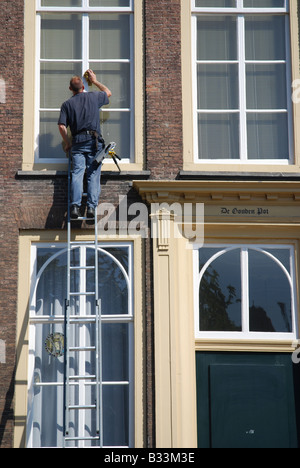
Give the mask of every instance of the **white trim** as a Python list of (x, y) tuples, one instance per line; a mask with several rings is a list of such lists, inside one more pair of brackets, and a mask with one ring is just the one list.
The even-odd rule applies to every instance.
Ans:
[[(214, 244), (207, 244), (202, 247), (205, 248), (220, 249), (206, 263), (199, 272), (199, 249), (194, 249), (194, 286), (195, 308), (195, 339), (213, 339), (224, 340), (228, 339), (243, 340), (260, 340), (264, 341), (277, 340), (296, 340), (298, 335), (297, 314), (298, 316), (297, 297), (297, 292), (295, 266), (295, 254), (294, 247), (290, 245), (283, 245), (271, 244), (265, 245), (249, 244), (245, 245), (239, 244), (230, 245)], [(281, 269), (287, 278), (291, 289), (291, 309), (292, 333), (277, 333), (251, 332), (249, 325), (249, 269), (248, 260), (249, 250), (254, 250), (262, 253), (272, 259)], [(200, 331), (200, 313), (199, 292), (202, 279), (208, 267), (217, 259), (225, 254), (235, 250), (240, 250), (241, 258), (241, 294), (242, 304), (241, 308), (242, 332), (210, 332)], [(280, 261), (280, 260), (271, 253), (266, 251), (271, 249), (274, 250), (288, 250), (290, 253), (290, 273), (286, 268)]]
[(37, 12), (41, 13), (45, 12), (54, 13), (109, 13), (132, 13), (133, 9), (129, 7), (41, 7), (37, 9)]
[(241, 309), (242, 317), (242, 332), (247, 334), (250, 332), (249, 309), (249, 262), (248, 249), (243, 246), (240, 250), (241, 274), (241, 295), (242, 305)]
[(194, 148), (194, 162), (197, 163), (200, 161), (199, 156), (199, 136), (198, 113), (198, 89), (197, 66), (197, 16), (192, 14), (192, 31), (191, 36), (192, 44), (191, 42), (192, 62), (192, 78), (193, 114), (194, 140), (193, 144)]
[[(268, 159), (263, 160), (259, 159), (255, 160), (255, 159), (247, 160), (246, 164), (248, 165), (262, 165), (266, 166), (271, 165), (286, 166), (290, 165), (290, 162), (286, 159)], [(241, 159), (203, 159), (195, 161), (195, 164), (199, 165), (208, 164), (212, 164), (212, 165), (216, 164), (220, 165), (221, 164), (227, 165), (231, 164), (245, 164)]]
[(250, 8), (244, 8), (243, 4), (243, 0), (237, 0), (236, 7), (196, 7), (196, 0), (191, 0), (192, 6), (192, 12), (218, 13), (228, 13), (243, 14), (247, 13), (252, 14), (255, 12), (255, 14), (260, 13), (264, 14), (265, 13), (270, 13), (274, 14), (278, 13), (289, 13), (289, 0), (284, 0), (284, 7), (278, 8), (271, 8), (273, 7), (265, 8), (260, 8), (256, 7)]
[(105, 13), (116, 12), (133, 12), (134, 8), (134, 0), (129, 0), (129, 6), (123, 7), (120, 6), (104, 7), (99, 6), (95, 7), (89, 6), (89, 0), (82, 0), (82, 7), (62, 7), (58, 6), (54, 7), (43, 7), (41, 4), (41, 0), (36, 0), (36, 7), (37, 11), (56, 12), (95, 12), (101, 12)]
[(246, 98), (247, 94), (246, 81), (246, 67), (245, 62), (246, 58), (245, 53), (245, 17), (241, 15), (242, 16), (238, 16), (237, 23), (237, 39), (238, 43), (237, 46), (239, 62), (239, 94), (240, 124), (240, 139), (239, 143), (240, 153), (240, 158), (241, 162), (246, 162), (248, 150), (247, 149), (247, 107)]

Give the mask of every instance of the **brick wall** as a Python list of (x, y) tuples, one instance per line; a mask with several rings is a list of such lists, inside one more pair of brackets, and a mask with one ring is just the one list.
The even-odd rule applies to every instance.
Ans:
[(2, 0), (0, 11), (0, 84), (1, 88), (0, 95), (0, 206), (0, 340), (5, 341), (5, 363), (0, 363), (0, 447), (11, 447), (13, 431), (13, 406), (14, 384), (17, 293), (18, 257), (18, 228), (15, 215), (15, 207), (21, 203), (20, 195), (16, 187), (15, 178), (16, 168), (20, 167), (22, 154), (23, 78), (23, 25), (24, 21), (23, 0)]
[(146, 76), (146, 135), (147, 169), (151, 170), (153, 179), (174, 179), (183, 167), (182, 107), (181, 56), (181, 11), (180, 0), (145, 0), (145, 54)]

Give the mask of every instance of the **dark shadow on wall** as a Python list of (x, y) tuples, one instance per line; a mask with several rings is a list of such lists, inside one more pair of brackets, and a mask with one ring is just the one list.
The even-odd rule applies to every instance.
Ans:
[[(4, 444), (6, 439), (10, 438), (11, 442), (7, 447), (8, 448), (12, 446), (13, 437), (13, 433), (14, 411), (13, 404), (14, 400), (15, 380), (15, 368), (14, 368), (9, 388), (8, 388), (5, 399), (5, 403), (0, 422), (0, 448), (5, 448), (1, 446)], [(8, 433), (8, 422), (11, 426), (11, 432)]]

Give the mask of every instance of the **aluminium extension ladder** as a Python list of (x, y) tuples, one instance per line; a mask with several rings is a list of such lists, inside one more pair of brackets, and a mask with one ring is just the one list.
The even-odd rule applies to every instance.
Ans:
[[(65, 311), (65, 334), (64, 383), (64, 447), (75, 445), (81, 447), (86, 445), (103, 447), (103, 394), (102, 371), (102, 337), (101, 304), (99, 297), (98, 268), (98, 243), (97, 208), (95, 212), (95, 224), (94, 240), (90, 242), (77, 242), (72, 240), (72, 225), (76, 220), (71, 220), (71, 151), (69, 157), (68, 184), (68, 238), (67, 271), (67, 295)], [(93, 271), (95, 276), (95, 287), (93, 291), (81, 292), (71, 290), (72, 283), (71, 278), (73, 272), (83, 273), (82, 272)], [(95, 343), (91, 346), (71, 346), (71, 326), (77, 331), (84, 326), (93, 326), (94, 330)], [(71, 375), (72, 362), (79, 359), (79, 354), (84, 354), (90, 355), (95, 352), (95, 359), (89, 362), (95, 362), (94, 369), (91, 370), (90, 375)], [(88, 246), (94, 250), (94, 266), (83, 266), (72, 263), (72, 250), (82, 245)], [(72, 315), (72, 298), (80, 302), (80, 296), (93, 296), (95, 310), (93, 315), (81, 315), (80, 307), (76, 305)], [(88, 432), (86, 437), (84, 422), (80, 428), (80, 422), (86, 419), (79, 416), (89, 411), (97, 422), (92, 424), (94, 433)], [(88, 402), (75, 401), (76, 391), (71, 391), (78, 385), (85, 385), (89, 392), (85, 391), (90, 397)], [(74, 421), (79, 421), (78, 427), (74, 429)], [(79, 217), (78, 221), (86, 221), (86, 217)], [(79, 309), (76, 315), (77, 308)]]

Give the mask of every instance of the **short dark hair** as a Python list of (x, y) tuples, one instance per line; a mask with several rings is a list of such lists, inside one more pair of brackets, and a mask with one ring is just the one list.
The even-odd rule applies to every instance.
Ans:
[(76, 75), (77, 76), (73, 76), (70, 81), (70, 85), (71, 89), (75, 92), (80, 90), (81, 88), (79, 90), (78, 86), (75, 86), (73, 82), (75, 80), (79, 80), (81, 83), (81, 87), (85, 86), (84, 85), (81, 77)]

